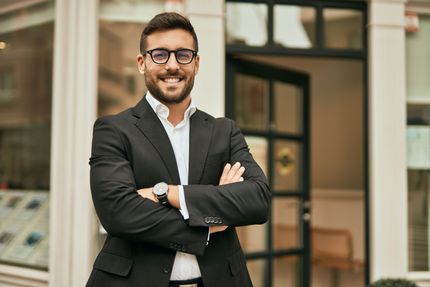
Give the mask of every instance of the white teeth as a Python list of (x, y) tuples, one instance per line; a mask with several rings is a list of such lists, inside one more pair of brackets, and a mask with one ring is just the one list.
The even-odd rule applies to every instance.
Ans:
[(180, 81), (180, 79), (178, 78), (164, 78), (163, 81), (169, 83), (176, 83)]

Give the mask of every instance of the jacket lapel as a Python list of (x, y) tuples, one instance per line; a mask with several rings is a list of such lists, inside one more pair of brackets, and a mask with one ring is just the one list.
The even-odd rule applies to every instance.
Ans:
[(197, 110), (190, 120), (190, 134), (189, 157), (189, 184), (194, 184), (199, 183), (203, 170), (210, 144), (213, 124), (207, 115)]
[(176, 160), (173, 149), (167, 134), (162, 124), (153, 110), (145, 98), (143, 98), (136, 106), (133, 110), (135, 115), (138, 119), (135, 124), (138, 128), (145, 136), (149, 140), (153, 146), (157, 151), (160, 157), (164, 163), (168, 171), (171, 180), (170, 184), (180, 184), (180, 180)]

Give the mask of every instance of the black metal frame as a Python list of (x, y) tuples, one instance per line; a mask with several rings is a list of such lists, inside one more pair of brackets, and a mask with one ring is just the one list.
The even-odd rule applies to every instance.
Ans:
[[(253, 47), (244, 45), (232, 44), (226, 44), (226, 93), (225, 110), (228, 117), (234, 118), (234, 86), (231, 82), (236, 71), (237, 62), (236, 55), (242, 55), (289, 56), (293, 57), (297, 56), (351, 59), (362, 61), (363, 65), (363, 129), (364, 177), (363, 181), (364, 189), (364, 214), (365, 232), (364, 236), (365, 248), (365, 267), (364, 276), (366, 287), (370, 281), (370, 246), (369, 185), (368, 167), (369, 163), (368, 132), (369, 128), (368, 115), (368, 57), (367, 24), (368, 20), (367, 1), (360, 0), (256, 0), (226, 0), (226, 2), (251, 3), (262, 3), (268, 5), (268, 42), (266, 46), (260, 47)], [(285, 4), (301, 6), (313, 6), (316, 10), (315, 37), (315, 47), (307, 49), (295, 49), (279, 47), (273, 43), (273, 13), (275, 4)], [(334, 49), (324, 47), (324, 25), (323, 12), (325, 8), (353, 9), (361, 12), (363, 16), (363, 36), (362, 40), (363, 46), (362, 50), (346, 49)], [(254, 253), (245, 255), (249, 260), (267, 258), (269, 266), (266, 272), (265, 287), (272, 286), (272, 263), (271, 259), (277, 256), (301, 254), (302, 251), (306, 259), (302, 266), (307, 266), (301, 286), (306, 287), (310, 286), (311, 263), (310, 258), (310, 250), (293, 249), (276, 252), (270, 244), (267, 251)], [(282, 196), (302, 198), (304, 202), (309, 200), (309, 191), (306, 197), (301, 192), (286, 190), (278, 192), (274, 196)], [(297, 135), (272, 133), (272, 137), (274, 136), (291, 140), (301, 140)], [(267, 136), (264, 132), (253, 130), (243, 130), (244, 135)], [(305, 163), (310, 163), (310, 154), (309, 150), (303, 154)], [(271, 245), (272, 234), (271, 224), (268, 224), (268, 241)], [(304, 180), (307, 186), (303, 189), (309, 190), (310, 177), (309, 172), (304, 172), (309, 175)], [(309, 223), (303, 222), (304, 232), (309, 232)], [(272, 162), (268, 161), (270, 178), (272, 173)], [(269, 156), (273, 151), (269, 143)], [(309, 132), (305, 138), (310, 142)], [(309, 247), (310, 241), (302, 243)], [(258, 64), (258, 71), (264, 65)], [(248, 75), (253, 69), (247, 69)], [(305, 116), (309, 118), (309, 113)], [(272, 178), (268, 179), (272, 182)]]
[[(296, 134), (276, 132), (270, 129), (266, 131), (258, 130), (242, 129), (244, 135), (265, 137), (268, 141), (268, 179), (270, 184), (273, 185), (273, 152), (274, 140), (285, 139), (301, 144), (300, 160), (303, 164), (300, 172), (303, 179), (302, 184), (298, 190), (282, 190), (273, 192), (273, 198), (295, 198), (300, 200), (301, 205), (299, 219), (305, 213), (309, 213), (309, 206), (302, 202), (309, 202), (309, 188), (310, 176), (308, 167), (310, 159), (310, 132), (309, 109), (310, 105), (309, 100), (309, 79), (308, 75), (300, 72), (290, 71), (261, 64), (252, 63), (237, 59), (227, 58), (227, 73), (228, 89), (227, 94), (234, 95), (234, 83), (229, 81), (234, 81), (234, 74), (239, 73), (268, 79), (269, 85), (269, 122), (273, 122), (274, 107), (273, 90), (273, 82), (277, 81), (296, 85), (301, 87), (303, 92), (302, 97), (303, 108), (301, 121), (303, 125), (302, 131), (300, 135)], [(277, 257), (289, 255), (299, 255), (301, 259), (301, 266), (304, 274), (300, 279), (304, 280), (301, 286), (309, 286), (310, 282), (310, 268), (303, 268), (310, 265), (310, 253), (308, 247), (310, 243), (309, 223), (305, 221), (298, 222), (301, 243), (300, 247), (285, 249), (274, 249), (272, 245), (272, 225), (270, 219), (267, 228), (267, 247), (266, 251), (247, 253), (245, 257), (249, 260), (262, 259), (268, 260), (266, 262), (265, 286), (272, 286), (272, 275), (273, 271), (272, 260)], [(235, 103), (233, 99), (227, 106), (227, 116), (234, 118)]]
[[(261, 47), (247, 46), (240, 44), (227, 44), (226, 51), (228, 55), (240, 53), (245, 54), (274, 55), (321, 57), (359, 59), (365, 60), (367, 57), (367, 36), (365, 23), (367, 23), (367, 3), (364, 1), (354, 1), (342, 0), (338, 1), (312, 0), (227, 0), (228, 3), (243, 3), (268, 4), (268, 40), (266, 45)], [(306, 7), (314, 7), (316, 11), (316, 20), (315, 24), (316, 38), (316, 46), (308, 49), (286, 48), (274, 44), (273, 39), (274, 30), (273, 23), (273, 17), (274, 6), (278, 4), (285, 4)], [(324, 28), (323, 9), (330, 8), (351, 9), (363, 12), (363, 50), (351, 49), (337, 49), (324, 47)]]

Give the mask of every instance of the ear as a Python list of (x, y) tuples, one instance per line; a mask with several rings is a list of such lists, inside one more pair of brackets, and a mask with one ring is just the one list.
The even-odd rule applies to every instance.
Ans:
[(138, 54), (136, 58), (137, 62), (138, 69), (140, 74), (144, 74), (145, 72), (146, 65), (145, 64), (145, 58), (142, 54)]
[(200, 59), (200, 55), (197, 55), (195, 59), (195, 61), (194, 74), (196, 75), (198, 74)]

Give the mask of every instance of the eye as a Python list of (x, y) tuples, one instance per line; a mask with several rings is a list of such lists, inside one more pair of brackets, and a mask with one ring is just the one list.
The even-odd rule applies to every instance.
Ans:
[(165, 60), (168, 56), (168, 52), (165, 50), (153, 50), (152, 53), (152, 58), (155, 60)]
[(176, 54), (177, 60), (180, 62), (188, 62), (192, 59), (193, 55), (192, 51), (188, 50), (178, 50)]

